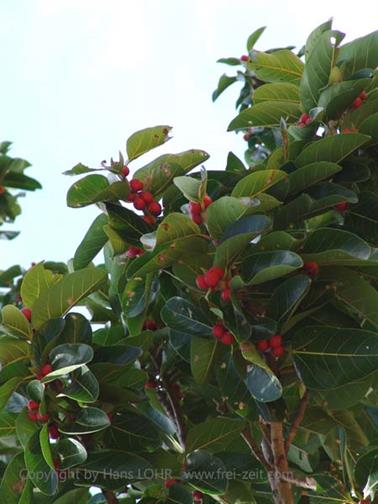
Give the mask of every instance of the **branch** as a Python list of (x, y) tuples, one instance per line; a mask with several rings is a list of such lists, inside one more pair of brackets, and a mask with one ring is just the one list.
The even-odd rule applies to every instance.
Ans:
[(285, 446), (286, 453), (288, 453), (291, 444), (296, 436), (298, 428), (302, 421), (304, 417), (305, 413), (309, 400), (309, 394), (307, 390), (306, 390), (300, 402), (297, 414), (292, 424), (286, 441)]
[(287, 474), (283, 473), (278, 475), (281, 480), (294, 485), (301, 488), (314, 491), (317, 489), (317, 483), (315, 479), (308, 477), (304, 479), (297, 478), (295, 477), (291, 474)]
[(294, 502), (292, 490), (291, 486), (291, 482), (283, 479), (283, 476), (289, 474), (289, 469), (287, 457), (285, 449), (285, 444), (283, 432), (283, 424), (279, 421), (270, 421), (271, 445), (274, 461), (274, 468), (275, 470), (273, 475), (276, 484), (271, 488), (277, 490), (279, 497), (277, 501), (283, 504), (293, 504)]
[(108, 504), (118, 504), (119, 502), (114, 492), (112, 491), (104, 491), (104, 495)]
[(246, 427), (241, 433), (242, 438), (243, 438), (250, 450), (253, 455), (264, 467), (268, 472), (272, 470), (273, 466), (266, 460), (262, 452), (255, 441), (252, 437), (250, 433), (250, 431), (248, 427)]

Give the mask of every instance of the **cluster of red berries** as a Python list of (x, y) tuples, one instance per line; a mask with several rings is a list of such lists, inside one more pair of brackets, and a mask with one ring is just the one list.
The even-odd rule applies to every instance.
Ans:
[(21, 310), (22, 313), (29, 322), (31, 322), (32, 316), (32, 310), (30, 308), (24, 307)]
[(355, 109), (359, 108), (362, 104), (365, 99), (366, 101), (367, 95), (366, 91), (363, 90), (359, 95), (353, 102), (352, 104), (352, 108)]
[(342, 214), (343, 214), (347, 211), (349, 207), (349, 203), (345, 201), (346, 202), (342, 202), (336, 205), (335, 205), (334, 209), (338, 212)]
[(47, 363), (40, 368), (40, 369), (36, 375), (37, 380), (41, 380), (47, 375), (53, 371), (53, 368), (51, 364)]
[(234, 336), (227, 329), (224, 325), (223, 322), (219, 321), (212, 328), (212, 333), (214, 337), (222, 343), (226, 345), (232, 345), (235, 341)]
[(199, 289), (204, 290), (210, 289), (215, 290), (219, 287), (221, 290), (221, 299), (226, 302), (230, 301), (231, 297), (232, 290), (230, 285), (232, 280), (223, 280), (226, 271), (222, 268), (217, 266), (213, 266), (207, 271), (202, 275), (196, 276), (196, 284)]
[(300, 117), (297, 124), (298, 127), (304, 127), (309, 125), (312, 121), (312, 120), (309, 114), (305, 113), (303, 113)]
[(136, 246), (130, 246), (126, 253), (126, 257), (130, 258), (131, 259), (138, 257), (144, 254), (144, 249)]
[(189, 204), (189, 208), (190, 214), (192, 219), (196, 224), (201, 225), (203, 222), (202, 212), (208, 208), (212, 203), (213, 202), (212, 198), (208, 195), (206, 195), (201, 203), (197, 202), (190, 202)]
[(312, 277), (314, 277), (318, 275), (319, 273), (319, 265), (314, 261), (310, 261), (305, 263), (302, 269), (305, 273)]
[(278, 358), (284, 355), (285, 351), (282, 345), (282, 336), (279, 334), (274, 334), (269, 340), (267, 339), (259, 340), (257, 343), (257, 348), (259, 351), (264, 353), (270, 351), (273, 356)]
[(40, 414), (39, 411), (40, 404), (34, 400), (30, 400), (27, 404), (28, 414), (29, 419), (35, 422), (39, 421), (40, 422), (46, 422), (49, 420), (49, 416), (46, 412), (46, 414)]

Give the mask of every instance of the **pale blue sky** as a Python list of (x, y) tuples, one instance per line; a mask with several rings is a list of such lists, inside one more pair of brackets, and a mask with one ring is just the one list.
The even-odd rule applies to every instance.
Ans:
[(226, 133), (226, 126), (233, 116), (237, 90), (231, 88), (215, 105), (210, 101), (220, 73), (234, 69), (215, 63), (218, 58), (226, 56), (240, 56), (245, 50), (246, 39), (253, 30), (263, 25), (269, 26), (256, 48), (261, 49), (291, 44), (301, 46), (310, 30), (330, 17), (334, 16), (334, 27), (347, 33), (348, 40), (377, 29), (376, 25), (378, 10), (375, 1), (365, 1), (359, 4), (345, 0), (289, 1), (275, 0), (0, 0), (0, 52), (2, 66), (0, 139), (15, 142), (11, 154), (28, 159), (34, 165), (28, 173), (41, 181), (44, 188), (22, 200), (23, 214), (9, 229), (19, 229), (22, 233), (15, 241), (0, 241), (0, 267), (4, 268), (18, 262), (27, 267), (31, 261), (69, 259), (98, 210), (94, 207), (76, 210), (67, 209), (65, 203), (66, 190), (74, 180), (61, 174), (79, 161), (94, 166), (125, 149), (125, 139), (135, 130), (158, 124), (172, 124), (174, 139), (148, 156), (147, 160), (164, 152), (177, 152), (190, 148), (200, 148), (210, 152), (211, 158), (205, 165), (210, 169), (223, 169), (229, 149), (240, 155), (243, 151), (243, 142), (232, 133)]

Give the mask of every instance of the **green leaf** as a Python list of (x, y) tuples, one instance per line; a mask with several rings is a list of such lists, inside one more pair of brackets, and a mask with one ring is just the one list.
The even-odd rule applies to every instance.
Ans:
[(293, 341), (293, 355), (296, 367), (301, 378), (309, 389), (325, 390), (330, 389), (364, 378), (377, 369), (378, 361), (378, 338), (375, 332), (358, 329), (340, 328), (324, 326), (307, 326), (297, 332)]
[(58, 377), (69, 373), (86, 364), (92, 360), (94, 355), (92, 347), (88, 345), (80, 343), (67, 343), (56, 346), (50, 353), (49, 360), (54, 370), (43, 378), (43, 383), (47, 383), (53, 381)]
[(29, 344), (24, 340), (19, 340), (11, 336), (1, 335), (0, 338), (0, 364), (3, 366), (9, 363), (28, 357), (30, 348)]
[(97, 174), (93, 174), (85, 177), (74, 183), (69, 189), (67, 193), (67, 206), (74, 208), (80, 208), (97, 202), (121, 200), (126, 200), (129, 193), (129, 184), (125, 181), (118, 181), (111, 184), (108, 182), (107, 178), (102, 175)]
[(200, 200), (201, 181), (187, 176), (181, 176), (179, 177), (175, 177), (173, 181), (175, 185), (189, 201), (199, 202)]
[[(54, 500), (53, 504), (72, 504), (73, 502), (76, 504), (86, 504), (91, 503), (90, 498), (89, 489), (85, 488), (76, 489), (70, 490), (60, 497), (58, 499)], [(24, 503), (27, 504), (29, 503)]]
[(81, 409), (81, 411), (76, 418), (74, 423), (70, 424), (68, 423), (64, 423), (59, 426), (59, 430), (64, 433), (70, 435), (83, 434), (87, 434), (96, 432), (104, 429), (109, 427), (110, 423), (109, 419), (106, 413), (102, 410), (98, 408), (90, 407), (86, 407)]
[(83, 463), (87, 458), (87, 453), (85, 448), (80, 442), (75, 439), (69, 438), (65, 438), (59, 440), (56, 445), (56, 451), (58, 452), (61, 463), (60, 470), (64, 470)]
[(237, 173), (245, 171), (245, 167), (243, 163), (234, 153), (230, 151), (228, 154), (227, 159), (226, 171), (229, 172), (233, 172)]
[(211, 236), (216, 239), (220, 239), (225, 229), (236, 221), (248, 210), (249, 206), (242, 200), (228, 196), (223, 196), (212, 203), (207, 210), (207, 226)]
[(245, 360), (249, 362), (245, 379), (245, 383), (253, 398), (260, 402), (271, 402), (279, 399), (282, 395), (282, 387), (279, 380), (270, 368), (252, 343), (248, 341), (244, 341), (240, 346), (240, 349)]
[(107, 202), (106, 207), (109, 219), (110, 228), (116, 232), (117, 232), (118, 238), (124, 240), (126, 243), (137, 246), (141, 246), (140, 239), (142, 235), (151, 231), (151, 226), (146, 223), (143, 219), (132, 211), (119, 205), (108, 203)]
[(82, 299), (86, 297), (100, 286), (106, 280), (106, 272), (99, 268), (89, 268), (65, 275), (62, 280), (45, 291), (36, 301), (33, 306), (32, 321), (33, 326), (37, 329), (50, 319), (59, 317), (65, 314)]
[(54, 462), (49, 440), (49, 431), (48, 426), (49, 425), (45, 424), (40, 431), (39, 435), (40, 445), (43, 457), (44, 457), (45, 461), (51, 469), (54, 469)]
[(317, 105), (321, 91), (328, 83), (331, 70), (334, 64), (336, 48), (340, 42), (342, 37), (340, 33), (331, 30), (327, 30), (317, 36), (317, 41), (306, 61), (300, 85), (300, 95), (302, 103), (306, 111), (308, 111)]
[(30, 381), (27, 385), (27, 393), (30, 398), (31, 399), (37, 402), (42, 402), (45, 390), (45, 388), (44, 384), (42, 384), (40, 380), (36, 379)]
[(192, 149), (178, 154), (166, 154), (157, 158), (138, 170), (134, 174), (134, 178), (141, 179), (144, 183), (144, 190), (152, 192), (155, 196), (162, 194), (170, 185), (175, 177), (183, 175), (207, 160), (209, 156), (205, 151)]
[(361, 123), (359, 130), (362, 133), (371, 137), (371, 142), (370, 140), (369, 145), (378, 143), (378, 112), (377, 112), (364, 119)]
[[(40, 434), (37, 430), (30, 438), (25, 449), (25, 455), (24, 453), (26, 467), (30, 478), (34, 485), (45, 495), (53, 495), (56, 493), (58, 485), (58, 479), (57, 474), (47, 463), (44, 458), (40, 442)], [(42, 473), (44, 477), (39, 477)]]
[(243, 261), (241, 267), (241, 276), (244, 281), (252, 286), (279, 278), (295, 271), (303, 266), (303, 262), (300, 256), (291, 251), (278, 250), (276, 251), (262, 252), (248, 255)]
[(305, 57), (307, 62), (313, 51), (317, 46), (319, 42), (322, 38), (323, 33), (331, 30), (332, 26), (332, 19), (331, 19), (320, 25), (311, 32), (307, 39), (305, 47)]
[(74, 343), (79, 343), (92, 344), (92, 329), (90, 324), (83, 314), (71, 312), (67, 314), (64, 320), (65, 324), (63, 330), (60, 335), (59, 342)]
[(369, 82), (369, 79), (360, 79), (358, 80), (346, 81), (331, 85), (325, 88), (321, 93), (319, 97), (318, 105), (324, 109), (327, 117), (333, 119), (339, 118), (350, 106)]
[(305, 261), (315, 261), (320, 265), (346, 265), (349, 263), (353, 264), (356, 259), (363, 261), (368, 260), (371, 254), (371, 247), (363, 240), (357, 236), (349, 232), (340, 229), (320, 228), (313, 232), (305, 241), (303, 251), (303, 257)]
[(106, 434), (106, 442), (108, 447), (115, 448), (122, 446), (122, 450), (127, 450), (134, 453), (146, 450), (150, 451), (159, 447), (161, 443), (160, 435), (156, 425), (148, 418), (144, 416), (130, 412), (119, 414), (113, 416), (112, 423)]
[(89, 168), (89, 167), (81, 163), (79, 163), (76, 165), (71, 169), (64, 172), (63, 173), (64, 175), (68, 175), (72, 176), (75, 175), (80, 175), (86, 173), (91, 173), (96, 171), (100, 171), (104, 170), (103, 168), (99, 168), (97, 169), (93, 168)]
[(167, 244), (174, 242), (175, 240), (193, 235), (199, 235), (201, 231), (198, 225), (193, 222), (188, 216), (174, 212), (170, 214), (160, 223), (156, 232), (156, 246)]
[[(224, 73), (219, 79), (217, 87), (212, 94), (212, 101), (215, 102), (218, 97), (231, 85), (237, 80), (236, 77), (232, 76), (228, 76)], [(238, 64), (240, 64), (240, 60), (238, 60)], [(219, 62), (225, 62), (220, 60), (219, 60)]]
[(126, 144), (127, 154), (130, 162), (143, 154), (161, 145), (170, 139), (168, 135), (172, 127), (165, 125), (161, 125), (153, 127), (147, 128), (136, 132), (129, 137)]
[(86, 233), (83, 239), (76, 250), (73, 260), (73, 266), (75, 270), (81, 269), (86, 267), (100, 251), (108, 240), (108, 237), (104, 230), (104, 226), (108, 223), (108, 217), (104, 214), (99, 214), (93, 222)]
[(71, 382), (69, 385), (65, 386), (60, 395), (68, 397), (82, 403), (87, 403), (94, 402), (98, 399), (99, 393), (99, 385), (93, 373), (85, 365), (75, 371), (71, 377)]
[(263, 102), (286, 102), (296, 104), (300, 104), (299, 93), (299, 89), (297, 85), (289, 83), (281, 82), (277, 82), (279, 83), (267, 84), (258, 87), (254, 92), (253, 96), (253, 100), (255, 104)]
[(289, 174), (289, 194), (291, 195), (305, 190), (309, 187), (325, 179), (330, 178), (341, 170), (343, 168), (337, 164), (324, 161), (313, 162), (297, 169)]
[(18, 504), (23, 490), (24, 484), (25, 471), (24, 454), (22, 453), (17, 453), (7, 465), (1, 479), (0, 486), (0, 495), (3, 504)]
[(217, 60), (217, 63), (223, 63), (232, 66), (237, 66), (241, 64), (240, 59), (238, 58), (233, 57), (229, 57), (227, 58), (221, 58)]
[(27, 271), (23, 278), (20, 293), (24, 306), (32, 308), (35, 301), (52, 285), (60, 280), (60, 275), (52, 272), (44, 267), (43, 263), (38, 263)]
[(378, 481), (378, 447), (370, 447), (367, 452), (363, 454), (357, 459), (356, 464), (354, 468), (354, 474), (356, 481), (360, 488), (363, 488), (364, 499), (365, 498), (371, 497), (373, 500), (377, 489)]
[(355, 74), (357, 71), (368, 68), (374, 70), (378, 67), (378, 30), (369, 34), (354, 40), (340, 47), (337, 60), (337, 64), (342, 66), (341, 67), (345, 77)]
[(279, 182), (287, 178), (287, 174), (285, 172), (277, 170), (263, 170), (251, 173), (242, 178), (235, 186), (232, 192), (232, 197), (249, 197), (251, 198), (257, 196)]
[(248, 68), (254, 71), (258, 79), (267, 82), (286, 82), (299, 83), (303, 70), (303, 64), (299, 57), (297, 56), (291, 51), (287, 49), (282, 49), (269, 53), (257, 51), (252, 51), (250, 58), (252, 61), (247, 64)]
[(0, 414), (0, 437), (6, 436), (10, 436), (14, 434), (15, 434), (15, 421), (17, 417), (15, 414), (7, 412), (8, 411), (1, 411)]
[(254, 47), (254, 46), (261, 36), (267, 27), (263, 26), (254, 31), (248, 38), (247, 41), (247, 49), (249, 53)]
[(220, 451), (229, 443), (233, 440), (239, 437), (242, 430), (245, 425), (243, 421), (229, 418), (211, 418), (191, 428), (187, 434), (186, 445), (187, 452), (191, 452), (197, 450), (203, 450), (215, 452)]
[(212, 328), (202, 312), (194, 305), (185, 299), (178, 297), (173, 297), (166, 302), (162, 309), (160, 314), (163, 321), (169, 328), (179, 331), (194, 335), (199, 335), (203, 336), (210, 335), (212, 331)]
[(191, 370), (194, 380), (199, 384), (205, 384), (209, 379), (210, 374), (215, 363), (215, 359), (218, 343), (215, 338), (208, 339), (197, 336), (192, 336), (191, 343)]
[(17, 389), (18, 385), (22, 382), (22, 377), (16, 377), (18, 376), (11, 378), (2, 385), (0, 387), (0, 412), (5, 407), (9, 399), (13, 392)]
[(35, 422), (34, 422), (29, 419), (27, 410), (23, 409), (17, 416), (16, 422), (15, 424), (17, 437), (23, 448), (25, 449), (31, 436), (39, 430), (39, 425)]
[(186, 475), (184, 472), (184, 479), (196, 489), (210, 495), (221, 495), (225, 493), (227, 487), (226, 468), (221, 459), (204, 451), (199, 450), (190, 454), (187, 458), (187, 462)]
[(264, 101), (245, 109), (237, 116), (232, 120), (228, 127), (227, 131), (252, 127), (279, 127), (282, 118), (288, 123), (295, 123), (298, 119), (300, 115), (300, 110), (297, 103), (293, 103), (286, 101)]
[(311, 279), (306, 275), (299, 274), (286, 280), (282, 283), (274, 290), (269, 302), (267, 314), (270, 317), (276, 320), (281, 321), (289, 318), (293, 313), (309, 291), (311, 286)]
[(364, 144), (370, 140), (370, 137), (357, 133), (351, 134), (342, 134), (326, 137), (317, 141), (313, 142), (303, 149), (295, 161), (296, 166), (300, 167), (319, 161), (327, 161), (335, 163), (339, 163), (345, 158)]
[(13, 305), (7, 305), (2, 308), (1, 313), (1, 322), (0, 326), (4, 332), (11, 336), (22, 338), (30, 340), (32, 336), (32, 330), (31, 325), (21, 311)]
[(346, 225), (350, 231), (358, 234), (372, 244), (378, 247), (378, 195), (370, 191), (361, 191), (358, 205), (354, 205), (347, 214), (345, 220)]

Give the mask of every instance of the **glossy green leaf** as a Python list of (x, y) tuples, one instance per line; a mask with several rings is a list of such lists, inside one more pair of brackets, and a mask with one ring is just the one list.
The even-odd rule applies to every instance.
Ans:
[(222, 450), (226, 444), (230, 443), (234, 439), (238, 438), (245, 425), (243, 421), (227, 418), (212, 418), (191, 428), (187, 434), (186, 445), (187, 450), (190, 452), (197, 450), (203, 450), (215, 452)]
[(304, 327), (296, 333), (293, 342), (293, 355), (296, 367), (301, 378), (309, 389), (324, 390), (337, 387), (363, 378), (376, 370), (378, 361), (378, 340), (375, 332), (358, 329), (340, 328), (321, 326)]
[(286, 82), (276, 82), (278, 83), (266, 84), (258, 87), (255, 91), (253, 95), (253, 99), (255, 104), (268, 101), (269, 102), (287, 102), (297, 104), (300, 102), (299, 97), (299, 89), (297, 85)]
[(126, 200), (129, 193), (129, 186), (127, 182), (121, 181), (115, 182), (111, 184), (108, 182), (107, 178), (102, 175), (96, 174), (91, 174), (81, 179), (73, 184), (68, 191), (67, 196), (67, 204), (69, 207), (76, 208), (82, 207), (102, 201)]
[(40, 380), (36, 379), (29, 381), (27, 385), (27, 393), (30, 398), (31, 399), (37, 402), (42, 402), (45, 390), (45, 386), (44, 385)]
[(6, 411), (1, 411), (0, 414), (0, 437), (6, 436), (10, 436), (14, 434), (16, 429), (15, 425), (16, 415), (8, 412)]
[(354, 40), (342, 46), (338, 54), (337, 63), (342, 66), (343, 73), (347, 76), (352, 75), (359, 70), (369, 68), (373, 70), (377, 68), (378, 64), (378, 30), (369, 34)]
[(25, 466), (23, 453), (17, 453), (8, 464), (3, 475), (2, 476), (0, 484), (0, 495), (3, 504), (18, 504), (21, 497), (24, 485), (25, 470)]
[(20, 377), (16, 376), (16, 377), (11, 378), (2, 385), (0, 387), (0, 411), (4, 410), (3, 409), (6, 405), (10, 397), (14, 391), (15, 391), (22, 380), (22, 377)]
[(290, 317), (296, 309), (308, 292), (311, 286), (311, 279), (306, 275), (300, 274), (287, 279), (276, 288), (273, 292), (269, 302), (267, 314), (274, 319), (280, 321), (290, 318)]
[(311, 163), (301, 167), (289, 174), (289, 194), (291, 195), (305, 190), (311, 186), (325, 179), (328, 179), (343, 169), (338, 164), (324, 161), (319, 161), (317, 162)]
[(303, 262), (300, 256), (291, 251), (279, 250), (275, 251), (263, 252), (249, 255), (243, 261), (241, 268), (241, 275), (243, 280), (251, 285), (255, 285), (276, 279), (286, 275), (302, 267), (303, 266)]
[(322, 38), (323, 33), (326, 32), (332, 28), (332, 19), (331, 19), (323, 23), (317, 27), (311, 32), (306, 41), (305, 48), (305, 53), (306, 61), (308, 60), (313, 51), (317, 46), (319, 42)]
[(56, 346), (50, 353), (49, 360), (54, 370), (43, 378), (43, 383), (47, 383), (54, 380), (58, 377), (69, 373), (86, 364), (92, 360), (94, 355), (92, 347), (88, 345), (80, 343), (67, 343)]
[(248, 203), (246, 204), (243, 200), (228, 196), (223, 196), (215, 201), (212, 205), (210, 205), (207, 211), (207, 224), (210, 235), (216, 239), (220, 239), (226, 228), (236, 221), (247, 211), (249, 207)]
[(17, 416), (16, 422), (15, 424), (17, 437), (23, 448), (25, 449), (31, 436), (39, 430), (39, 424), (29, 419), (27, 411), (25, 407)]
[(31, 325), (21, 311), (13, 305), (5, 305), (1, 310), (1, 321), (0, 326), (5, 333), (11, 336), (27, 339), (31, 339), (32, 335), (32, 330)]
[(108, 217), (104, 214), (100, 214), (93, 222), (86, 233), (83, 239), (76, 250), (73, 260), (73, 265), (75, 270), (81, 269), (86, 267), (100, 251), (108, 240), (108, 237), (104, 231), (104, 227), (108, 221)]
[(161, 317), (164, 323), (170, 328), (179, 331), (194, 335), (199, 335), (203, 336), (210, 335), (212, 329), (202, 312), (194, 305), (185, 299), (178, 297), (173, 297), (166, 302), (161, 311)]
[(19, 340), (11, 336), (1, 335), (0, 338), (0, 362), (2, 366), (14, 361), (25, 358), (29, 355), (30, 347), (25, 340)]
[(196, 489), (205, 493), (212, 495), (223, 495), (227, 487), (226, 468), (221, 459), (204, 451), (199, 450), (190, 454), (187, 458), (187, 462), (186, 475), (184, 472), (184, 479)]
[(200, 201), (200, 195), (201, 181), (195, 179), (188, 176), (181, 176), (179, 177), (175, 177), (174, 181), (173, 181), (175, 185), (189, 201), (193, 201), (196, 202)]
[(49, 439), (49, 432), (48, 425), (44, 424), (39, 433), (39, 437), (41, 450), (45, 461), (51, 469), (54, 469), (54, 464), (52, 452)]
[(266, 28), (267, 27), (263, 26), (254, 31), (248, 38), (247, 41), (247, 50), (250, 51), (253, 49), (257, 41), (258, 41), (265, 30)]
[(282, 180), (286, 179), (287, 175), (285, 172), (277, 170), (263, 170), (251, 173), (247, 175), (236, 184), (232, 192), (232, 197), (247, 197), (251, 198), (257, 196)]
[(295, 161), (295, 164), (300, 167), (319, 161), (326, 161), (335, 163), (339, 163), (341, 161), (368, 141), (370, 140), (370, 137), (357, 133), (351, 134), (342, 134), (326, 137), (311, 143), (303, 149)]
[[(219, 79), (217, 87), (212, 94), (212, 98), (213, 102), (231, 85), (237, 80), (236, 77), (232, 76), (228, 76), (224, 73)], [(240, 60), (239, 59), (238, 64), (240, 64)]]
[(50, 286), (59, 281), (60, 277), (44, 267), (43, 263), (38, 263), (27, 271), (23, 278), (21, 286), (21, 293), (20, 291), (24, 306), (32, 308), (34, 303)]
[(156, 232), (156, 246), (173, 242), (177, 239), (193, 235), (199, 235), (201, 232), (199, 226), (192, 221), (188, 216), (174, 212), (170, 214), (160, 223)]
[(255, 72), (258, 78), (266, 82), (286, 82), (299, 83), (303, 70), (303, 63), (292, 51), (285, 49), (280, 50), (269, 53), (257, 51), (252, 51), (250, 64), (249, 62), (247, 67)]
[(219, 345), (215, 338), (208, 339), (197, 336), (192, 336), (191, 343), (191, 370), (194, 380), (199, 384), (203, 384), (208, 381), (214, 365), (215, 365), (215, 358), (217, 349)]
[(107, 202), (106, 207), (109, 218), (110, 227), (117, 233), (119, 239), (123, 239), (126, 243), (137, 246), (140, 246), (140, 239), (142, 235), (151, 231), (151, 227), (139, 216), (132, 211), (119, 205), (108, 203)]
[(172, 127), (165, 125), (160, 125), (153, 127), (147, 128), (136, 132), (128, 138), (126, 146), (129, 161), (133, 160), (145, 153), (161, 145), (170, 139), (168, 135)]
[(97, 380), (92, 372), (84, 365), (79, 369), (75, 371), (71, 377), (71, 382), (69, 385), (65, 386), (61, 393), (61, 395), (74, 399), (83, 403), (89, 403), (94, 402), (98, 399), (99, 393), (99, 385)]
[(65, 316), (64, 321), (65, 322), (63, 330), (59, 337), (59, 342), (72, 343), (80, 343), (91, 344), (92, 340), (92, 329), (90, 324), (83, 314), (74, 312), (70, 312)]
[(89, 268), (65, 275), (60, 282), (52, 286), (43, 293), (34, 304), (32, 316), (32, 323), (35, 328), (40, 328), (47, 320), (65, 315), (68, 311), (82, 299), (98, 288), (106, 280), (106, 273), (103, 269), (97, 268)]
[(242, 111), (239, 115), (234, 118), (228, 126), (228, 131), (232, 131), (238, 129), (253, 127), (279, 127), (282, 118), (288, 123), (293, 123), (297, 121), (300, 115), (300, 110), (298, 104), (286, 101), (264, 101)]
[(58, 453), (61, 464), (60, 469), (64, 470), (83, 463), (87, 458), (87, 452), (84, 446), (78, 440), (71, 438), (65, 438), (59, 440), (56, 445), (56, 450)]
[(110, 423), (109, 419), (106, 413), (102, 410), (98, 408), (90, 407), (82, 408), (80, 412), (75, 419), (75, 423), (70, 424), (66, 423), (60, 425), (59, 430), (64, 433), (70, 435), (83, 434), (87, 434), (96, 432), (104, 429), (109, 427)]
[[(45, 495), (53, 495), (57, 492), (58, 480), (57, 473), (48, 465), (44, 458), (40, 442), (40, 434), (37, 430), (30, 438), (25, 449), (25, 461), (26, 467), (29, 473), (29, 476), (35, 486)], [(42, 473), (44, 477), (39, 477)]]

